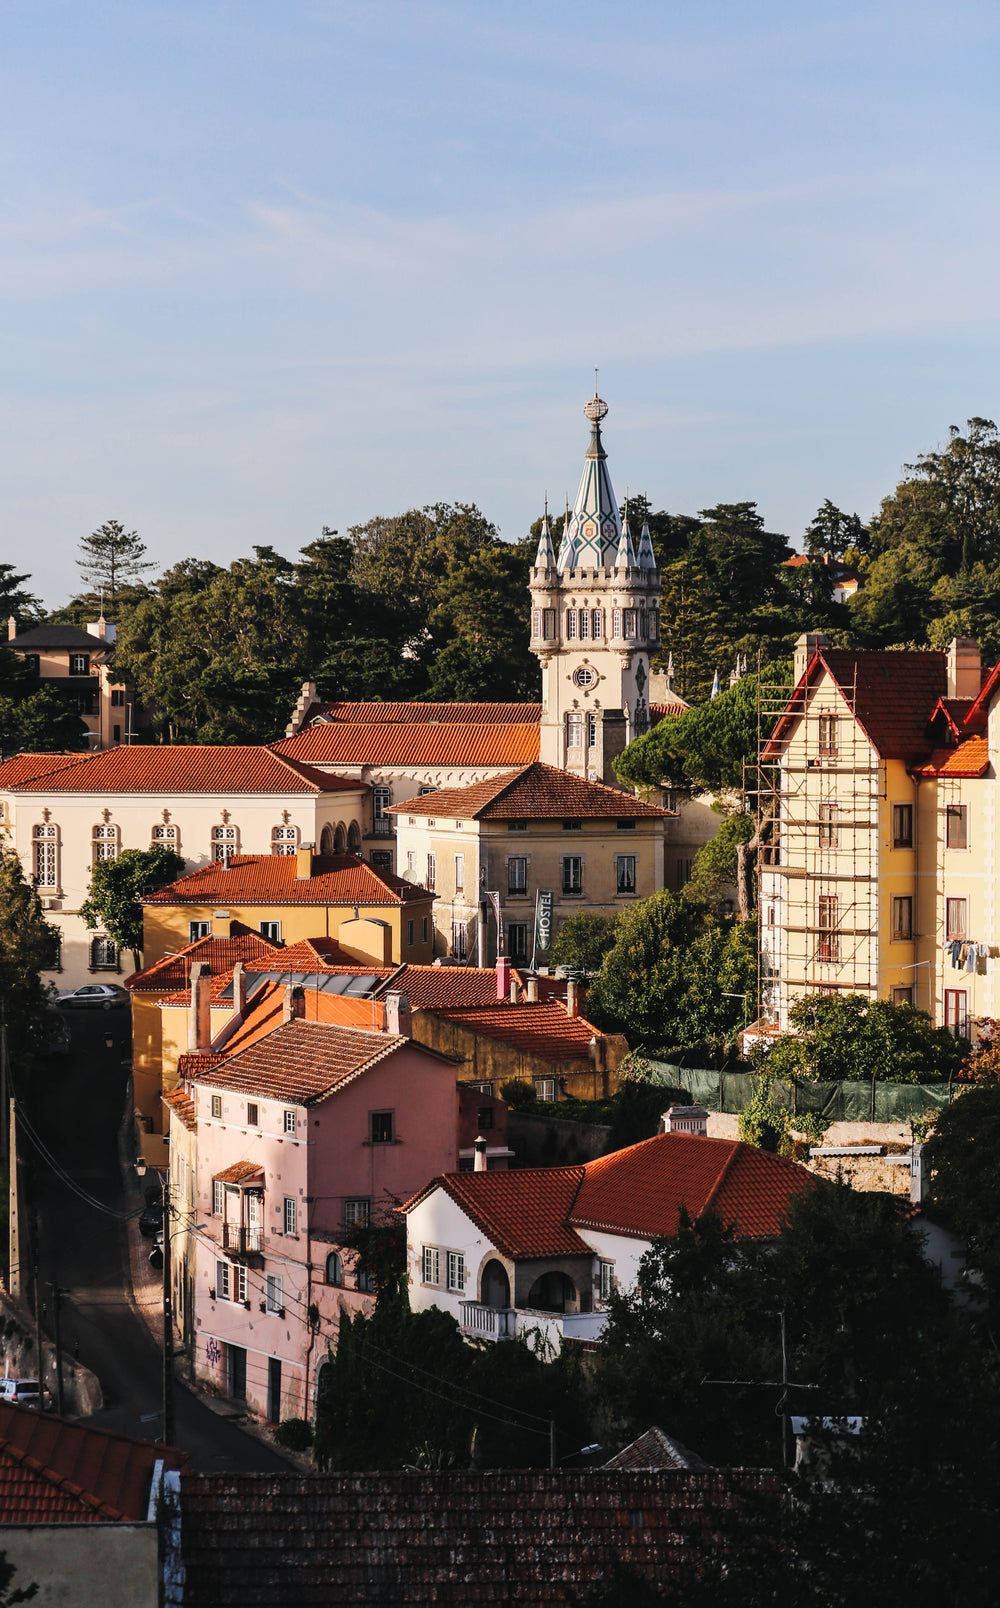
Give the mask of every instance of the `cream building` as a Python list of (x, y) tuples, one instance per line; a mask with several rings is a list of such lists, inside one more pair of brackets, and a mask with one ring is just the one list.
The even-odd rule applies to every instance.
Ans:
[(995, 891), (999, 869), (996, 766), (1000, 744), (1000, 672), (984, 682), (977, 645), (957, 638), (946, 652), (856, 652), (831, 649), (822, 635), (807, 635), (796, 645), (795, 687), (762, 754), (765, 829), (760, 876), (763, 1031), (787, 1030), (791, 1006), (801, 994), (845, 992), (910, 1002), (956, 1033), (973, 1033), (977, 1020), (1000, 1013), (1000, 948)]
[(46, 624), (19, 633), (13, 615), (8, 622), (8, 649), (18, 654), (38, 677), (40, 685), (60, 691), (74, 705), (86, 729), (89, 749), (101, 750), (132, 741), (137, 725), (135, 702), (131, 687), (113, 671), (114, 626), (102, 618), (83, 629), (72, 625)]
[(551, 896), (549, 943), (566, 918), (583, 910), (609, 917), (664, 886), (664, 830), (671, 820), (670, 812), (625, 793), (539, 762), (463, 789), (445, 789), (395, 807), (401, 874), (436, 891), (434, 912), (438, 953), (486, 965), (495, 952), (497, 916), (503, 927), (503, 949), (515, 964), (545, 962), (548, 951), (543, 941), (536, 950), (536, 899), (541, 890)]
[(89, 890), (92, 866), (100, 860), (116, 858), (124, 849), (163, 845), (181, 854), (188, 870), (239, 855), (288, 855), (327, 836), (345, 844), (360, 845), (369, 789), (280, 757), (264, 747), (123, 746), (90, 756), (20, 755), (0, 767), (0, 833), (5, 846), (17, 852), (27, 873), (34, 877), (48, 921), (57, 928), (61, 939), (56, 963), (43, 978), (69, 990), (93, 978), (132, 971), (132, 956), (119, 956), (107, 934), (88, 930), (79, 912)]

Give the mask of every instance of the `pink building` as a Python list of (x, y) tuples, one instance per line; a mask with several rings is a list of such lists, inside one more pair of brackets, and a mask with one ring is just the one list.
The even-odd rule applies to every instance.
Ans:
[[(343, 1307), (354, 1312), (370, 1303), (370, 1280), (343, 1242), (343, 1229), (379, 1221), (437, 1174), (454, 1171), (458, 1162), (458, 1096), (454, 1063), (398, 1032), (369, 1031), (295, 1017), (239, 1053), (198, 1069), (187, 1057), (187, 1126), (196, 1145), (195, 1187), (191, 1210), (194, 1241), (193, 1315), (195, 1372), (202, 1381), (271, 1420), (313, 1416), (319, 1377)], [(387, 1016), (396, 1028), (409, 1017), (405, 999), (387, 1000)]]

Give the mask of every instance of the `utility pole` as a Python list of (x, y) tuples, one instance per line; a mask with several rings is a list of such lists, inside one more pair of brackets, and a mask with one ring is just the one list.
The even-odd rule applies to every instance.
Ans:
[(558, 1469), (557, 1436), (556, 1424), (554, 1415), (550, 1415), (549, 1426), (550, 1470), (554, 1471)]
[(60, 1316), (62, 1291), (57, 1283), (51, 1283), (49, 1287), (52, 1291), (56, 1370), (56, 1396), (57, 1412), (60, 1416), (64, 1416), (64, 1397), (61, 1332)]
[(165, 1445), (173, 1445), (175, 1440), (175, 1412), (171, 1256), (169, 1169), (163, 1177), (163, 1440)]
[(42, 1308), (40, 1294), (40, 1244), (37, 1209), (32, 1212), (33, 1285), (36, 1351), (37, 1362), (36, 1366), (39, 1394), (38, 1409), (41, 1414), (45, 1412), (44, 1356), (42, 1334)]
[(786, 1313), (784, 1307), (780, 1311), (782, 1373), (783, 1394), (780, 1405), (782, 1409), (782, 1443), (783, 1465), (786, 1469), (791, 1465), (790, 1446), (790, 1418), (787, 1409), (788, 1370), (787, 1366)]

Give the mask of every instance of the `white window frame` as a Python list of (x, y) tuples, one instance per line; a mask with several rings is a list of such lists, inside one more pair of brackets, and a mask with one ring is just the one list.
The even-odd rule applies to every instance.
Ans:
[(438, 1287), (440, 1283), (440, 1251), (438, 1247), (424, 1245), (422, 1249), (421, 1265), (422, 1269), (422, 1282), (427, 1285)]
[(464, 867), (465, 857), (464, 853), (455, 853), (454, 858), (455, 890), (456, 894), (460, 893), (464, 893)]
[(371, 1221), (371, 1202), (370, 1197), (349, 1197), (344, 1199), (343, 1208), (343, 1219), (345, 1227), (368, 1227)]
[(528, 873), (528, 856), (524, 855), (507, 856), (506, 862), (507, 868), (507, 897), (526, 897), (527, 893)]
[(282, 936), (282, 922), (279, 920), (264, 920), (259, 925), (260, 935), (272, 942), (280, 943)]
[(614, 1262), (601, 1259), (599, 1263), (599, 1297), (602, 1302), (606, 1302), (616, 1287)]
[(217, 1179), (212, 1179), (212, 1215), (223, 1216), (225, 1209), (225, 1188), (222, 1182)]
[(426, 869), (426, 879), (425, 883), (427, 890), (431, 892), (435, 891), (436, 877), (436, 851), (428, 851), (426, 858), (427, 862)]
[(216, 1277), (215, 1281), (216, 1299), (221, 1300), (229, 1300), (231, 1287), (229, 1262), (224, 1259), (216, 1259)]
[(119, 834), (117, 825), (107, 824), (98, 824), (92, 830), (92, 864), (96, 865), (102, 861), (113, 861), (118, 858), (119, 848)]
[(454, 957), (462, 961), (466, 961), (468, 949), (468, 938), (467, 925), (464, 921), (452, 920), (452, 953)]
[(280, 1314), (284, 1311), (283, 1290), (282, 1276), (277, 1274), (265, 1274), (265, 1302), (267, 1314)]
[(464, 1292), (466, 1279), (465, 1262), (464, 1252), (448, 1251), (446, 1255), (447, 1271), (447, 1289), (452, 1292)]
[(34, 826), (32, 834), (33, 848), (33, 872), (38, 888), (53, 889), (58, 888), (59, 858), (59, 847), (58, 828), (54, 825), (43, 824)]
[(583, 747), (584, 731), (583, 712), (571, 711), (566, 714), (566, 744), (568, 749), (578, 749)]
[(577, 613), (576, 609), (567, 609), (565, 622), (566, 630), (566, 641), (575, 640), (577, 636)]
[(956, 940), (968, 940), (968, 899), (964, 897), (946, 897), (945, 902), (945, 936), (947, 941)]
[[(583, 894), (583, 877), (584, 863), (582, 855), (567, 855), (561, 857), (562, 881), (562, 892), (563, 896), (577, 897)], [(574, 872), (570, 867), (577, 867)]]
[(536, 1099), (545, 1102), (556, 1102), (558, 1098), (558, 1087), (556, 1077), (536, 1077), (533, 1081)]
[(271, 837), (271, 854), (276, 855), (292, 855), (296, 853), (299, 845), (299, 830), (296, 826), (288, 825), (280, 825), (272, 828)]
[(223, 825), (212, 826), (211, 835), (211, 859), (216, 863), (225, 861), (239, 852), (239, 835), (237, 826)]
[(297, 1131), (297, 1110), (293, 1108), (285, 1108), (283, 1114), (283, 1133), (287, 1136), (294, 1136)]
[(248, 1281), (246, 1265), (236, 1264), (233, 1269), (232, 1288), (232, 1302), (243, 1304), (248, 1301)]
[(189, 930), (189, 945), (196, 942), (211, 935), (211, 922), (208, 920), (192, 920), (188, 922)]
[(119, 957), (117, 947), (112, 939), (106, 934), (100, 934), (91, 939), (90, 950), (90, 971), (119, 971)]
[(284, 1234), (290, 1236), (297, 1236), (297, 1202), (295, 1198), (286, 1196), (283, 1200), (282, 1217)]
[(617, 854), (615, 858), (617, 895), (635, 895), (637, 889), (637, 855), (633, 854)]
[(579, 636), (581, 640), (587, 640), (590, 635), (590, 613), (589, 609), (583, 608), (579, 612)]

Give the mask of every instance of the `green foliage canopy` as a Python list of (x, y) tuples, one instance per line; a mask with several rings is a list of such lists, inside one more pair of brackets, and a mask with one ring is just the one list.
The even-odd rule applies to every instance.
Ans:
[(47, 1008), (49, 996), (38, 974), (52, 965), (58, 942), (58, 931), (45, 920), (39, 898), (32, 883), (26, 879), (18, 856), (9, 850), (0, 853), (0, 994), (7, 1031), (8, 1049), (16, 1070), (30, 1068), (46, 1051), (53, 1034)]
[(930, 1016), (912, 1006), (881, 999), (873, 1001), (861, 995), (803, 995), (792, 1008), (789, 1019), (795, 1032), (780, 1036), (769, 1049), (760, 1049), (754, 1059), (770, 1078), (818, 1080), (872, 1080), (916, 1084), (946, 1079), (954, 1072), (969, 1047), (966, 1042), (931, 1024)]
[(568, 966), (575, 971), (590, 973), (598, 971), (605, 956), (614, 945), (617, 931), (618, 917), (601, 917), (586, 910), (565, 919), (557, 932), (552, 951), (553, 960), (558, 964)]
[(124, 849), (115, 860), (101, 860), (94, 865), (88, 895), (79, 911), (91, 931), (101, 925), (119, 949), (132, 951), (137, 969), (140, 964), (143, 939), (143, 915), (140, 900), (170, 883), (183, 873), (185, 861), (173, 850), (157, 844), (148, 850)]

